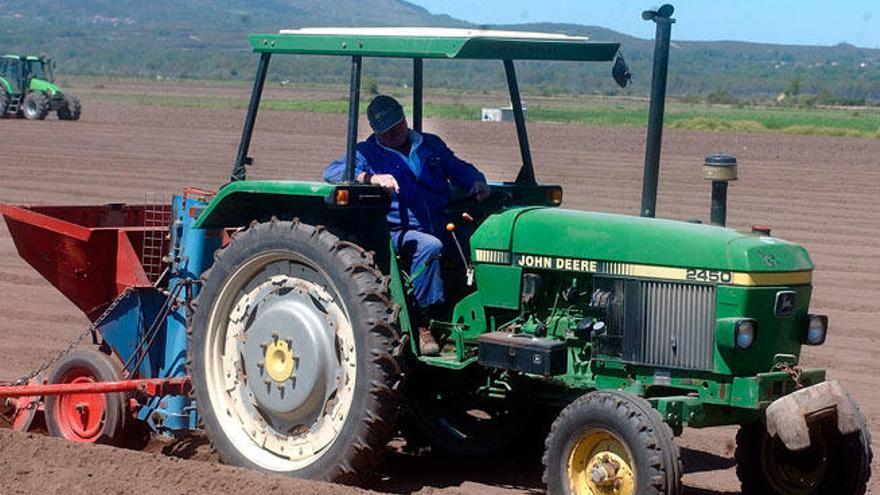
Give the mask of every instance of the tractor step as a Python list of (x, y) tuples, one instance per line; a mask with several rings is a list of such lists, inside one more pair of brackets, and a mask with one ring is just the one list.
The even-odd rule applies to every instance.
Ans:
[(22, 94), (12, 94), (8, 105), (6, 111), (7, 114), (16, 115), (19, 113), (21, 105), (22, 99)]

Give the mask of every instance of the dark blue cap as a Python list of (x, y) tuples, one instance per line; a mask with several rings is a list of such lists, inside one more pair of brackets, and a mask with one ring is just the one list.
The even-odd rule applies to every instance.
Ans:
[(405, 117), (402, 106), (392, 97), (385, 95), (379, 95), (374, 98), (367, 108), (367, 115), (370, 126), (376, 133), (384, 133), (392, 127), (402, 121)]

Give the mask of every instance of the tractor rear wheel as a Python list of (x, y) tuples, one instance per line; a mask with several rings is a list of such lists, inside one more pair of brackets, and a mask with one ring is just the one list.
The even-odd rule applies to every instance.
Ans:
[(27, 120), (44, 120), (48, 115), (50, 108), (50, 103), (46, 96), (41, 92), (29, 92), (24, 99), (22, 112)]
[(75, 121), (80, 119), (81, 115), (81, 104), (78, 98), (73, 95), (64, 95), (64, 101), (57, 112), (58, 118), (61, 120), (68, 120)]
[(321, 228), (294, 221), (274, 221), (256, 224), (234, 236), (230, 244), (216, 255), (212, 268), (203, 276), (204, 281), (191, 323), (188, 362), (195, 398), (208, 436), (224, 462), (298, 477), (355, 483), (374, 468), (395, 428), (398, 405), (400, 340), (394, 326), (395, 312), (388, 295), (388, 280), (377, 268), (371, 254)]
[(870, 477), (872, 454), (870, 436), (864, 416), (860, 416), (861, 430), (848, 435), (840, 434), (836, 426), (836, 417), (810, 424), (811, 445), (806, 449), (795, 452), (789, 451), (779, 439), (770, 437), (764, 424), (759, 421), (741, 427), (736, 438), (737, 445), (735, 453), (737, 471), (743, 495), (816, 495), (820, 494), (859, 495), (866, 493), (867, 482)]
[(580, 397), (565, 408), (553, 424), (547, 440), (543, 462), (545, 466), (544, 480), (551, 495), (587, 495), (606, 493), (618, 495), (667, 495), (681, 493), (681, 470), (678, 450), (669, 427), (646, 401), (630, 394), (616, 391), (595, 391)]
[[(118, 444), (124, 440), (126, 403), (124, 393), (79, 393), (51, 396), (47, 396), (45, 402), (45, 413), (47, 428), (52, 436), (64, 438), (72, 442), (87, 443)], [(119, 381), (123, 379), (122, 364), (114, 357), (92, 349), (84, 349), (72, 352), (63, 358), (56, 366), (49, 378), (49, 383), (56, 384), (89, 383), (98, 382)]]
[(2, 118), (6, 115), (8, 108), (10, 97), (4, 90), (0, 89), (0, 118)]

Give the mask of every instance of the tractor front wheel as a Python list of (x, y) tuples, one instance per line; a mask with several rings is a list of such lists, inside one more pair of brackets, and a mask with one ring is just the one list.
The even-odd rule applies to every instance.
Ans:
[(66, 120), (75, 121), (80, 119), (81, 115), (81, 104), (79, 99), (73, 95), (65, 95), (64, 100), (57, 112), (58, 118), (61, 120)]
[(809, 424), (811, 443), (808, 448), (793, 452), (787, 449), (777, 437), (771, 439), (763, 422), (757, 422), (742, 426), (737, 435), (735, 456), (737, 463), (737, 472), (744, 495), (817, 495), (821, 494), (860, 495), (865, 494), (867, 482), (870, 477), (872, 455), (870, 435), (862, 415), (860, 430), (848, 435), (841, 435), (837, 429), (835, 417)]
[(299, 477), (355, 484), (373, 469), (395, 428), (401, 370), (398, 360), (400, 341), (394, 326), (395, 313), (388, 295), (388, 279), (378, 269), (370, 254), (354, 244), (342, 240), (325, 229), (295, 221), (274, 221), (256, 224), (234, 236), (230, 244), (216, 255), (212, 268), (205, 275), (191, 324), (188, 361), (198, 410), (208, 436), (224, 462)]
[(681, 493), (681, 470), (678, 450), (669, 427), (646, 401), (630, 394), (614, 391), (596, 391), (582, 396), (567, 406), (552, 425), (547, 441), (543, 460), (545, 467), (544, 481), (550, 495), (585, 495), (604, 494), (627, 495), (668, 495)]
[[(80, 443), (118, 444), (124, 439), (126, 402), (124, 393), (77, 393), (70, 394), (47, 396), (45, 402), (45, 414), (47, 427), (51, 435)], [(113, 357), (96, 350), (85, 349), (72, 352), (59, 362), (49, 378), (49, 383), (58, 384), (89, 383), (119, 381), (123, 379), (121, 363)]]
[(48, 115), (50, 108), (50, 104), (48, 98), (41, 92), (29, 92), (24, 100), (23, 111), (24, 116), (29, 120), (44, 120)]

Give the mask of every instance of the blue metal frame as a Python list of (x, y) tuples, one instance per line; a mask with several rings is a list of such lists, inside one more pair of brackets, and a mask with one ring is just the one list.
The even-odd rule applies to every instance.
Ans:
[[(195, 229), (195, 222), (207, 204), (204, 200), (184, 195), (173, 196), (170, 253), (170, 263), (167, 291), (156, 288), (137, 289), (119, 303), (115, 311), (98, 330), (105, 341), (125, 364), (130, 376), (142, 378), (173, 378), (186, 376), (188, 302), (198, 294), (198, 279), (213, 261), (212, 253), (222, 246), (222, 231)], [(196, 409), (189, 396), (164, 396), (152, 398), (137, 411), (137, 418), (146, 422), (155, 432), (168, 433), (195, 429), (197, 421)], [(143, 356), (142, 343), (149, 345), (148, 352)]]

